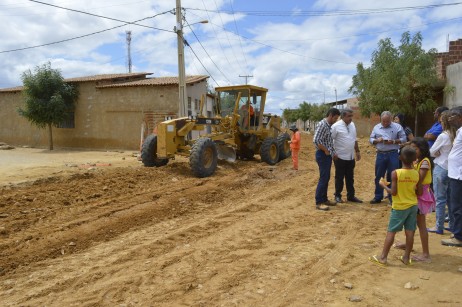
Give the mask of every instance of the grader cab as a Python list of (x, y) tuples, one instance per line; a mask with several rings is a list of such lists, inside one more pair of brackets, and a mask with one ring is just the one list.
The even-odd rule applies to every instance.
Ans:
[[(187, 156), (193, 173), (196, 177), (207, 177), (215, 173), (218, 158), (233, 162), (236, 158), (243, 159), (253, 159), (254, 155), (259, 154), (263, 162), (273, 165), (291, 155), (289, 144), (290, 136), (281, 129), (281, 120), (279, 116), (264, 113), (267, 89), (251, 85), (240, 85), (214, 88), (216, 92), (215, 109), (216, 116), (212, 118), (199, 115), (195, 117), (185, 117), (164, 121), (157, 125), (156, 134), (152, 134), (146, 138), (142, 146), (141, 156), (143, 164), (150, 167), (154, 166), (159, 167), (167, 164), (169, 159), (173, 159), (177, 155)], [(200, 131), (201, 135), (195, 139), (191, 137), (193, 131)], [(203, 114), (204, 101), (202, 99), (199, 114)]]

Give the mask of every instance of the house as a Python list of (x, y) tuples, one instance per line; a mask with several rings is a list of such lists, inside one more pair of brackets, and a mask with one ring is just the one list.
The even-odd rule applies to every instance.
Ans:
[[(77, 85), (79, 93), (74, 112), (68, 122), (64, 123), (58, 128), (53, 128), (53, 140), (55, 145), (59, 147), (101, 149), (139, 149), (140, 139), (152, 132), (157, 122), (162, 121), (167, 117), (177, 117), (179, 105), (179, 89), (177, 77), (168, 77), (146, 78), (152, 73), (140, 72), (141, 73), (107, 74), (65, 79), (66, 82)], [(15, 145), (27, 145), (37, 147), (46, 147), (48, 143), (47, 133), (46, 129), (39, 129), (18, 114), (17, 109), (24, 105), (21, 93), (22, 87), (0, 89), (0, 141)], [(186, 77), (188, 100), (188, 114), (196, 114), (198, 109), (201, 96), (207, 93), (207, 76), (200, 75)], [(204, 109), (204, 113), (213, 112), (211, 104)]]

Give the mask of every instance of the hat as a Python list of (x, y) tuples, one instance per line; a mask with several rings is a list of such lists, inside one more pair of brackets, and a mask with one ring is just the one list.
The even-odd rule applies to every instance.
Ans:
[(295, 126), (297, 125), (291, 125), (289, 130), (293, 131), (297, 131), (299, 129)]

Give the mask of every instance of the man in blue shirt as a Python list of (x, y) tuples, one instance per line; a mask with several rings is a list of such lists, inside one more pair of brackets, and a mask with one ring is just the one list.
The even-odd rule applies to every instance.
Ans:
[[(370, 136), (370, 143), (376, 146), (377, 153), (375, 167), (375, 193), (374, 198), (369, 202), (372, 204), (377, 204), (381, 202), (383, 198), (384, 189), (379, 186), (379, 180), (387, 174), (387, 181), (391, 183), (391, 172), (399, 167), (399, 159), (398, 150), (400, 146), (399, 144), (404, 143), (407, 141), (405, 133), (401, 126), (401, 125), (392, 122), (393, 116), (388, 110), (381, 113), (381, 122), (374, 127)], [(391, 204), (391, 195), (389, 195), (389, 201)]]
[(427, 141), (429, 145), (430, 149), (431, 148), (437, 138), (442, 132), (442, 127), (439, 120), (442, 112), (443, 112), (449, 109), (448, 108), (443, 106), (444, 107), (439, 107), (435, 110), (434, 115), (435, 122), (429, 130), (425, 133), (424, 137)]

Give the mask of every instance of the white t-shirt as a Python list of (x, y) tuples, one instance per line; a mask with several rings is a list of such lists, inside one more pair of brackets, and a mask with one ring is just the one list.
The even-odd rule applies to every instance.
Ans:
[(331, 130), (332, 137), (335, 151), (340, 159), (345, 160), (354, 160), (355, 156), (355, 144), (357, 135), (355, 126), (353, 122), (348, 125), (341, 119), (332, 125)]
[[(439, 135), (433, 145), (430, 149), (430, 153), (432, 157), (435, 157), (434, 162), (436, 164), (443, 168), (443, 169), (448, 170), (448, 157), (452, 147), (452, 142), (448, 133), (444, 131), (444, 132)], [(439, 152), (440, 156), (436, 156), (437, 152)]]
[(460, 180), (462, 180), (462, 132), (461, 134), (462, 128), (459, 128), (456, 133), (456, 136), (451, 150), (448, 157), (448, 174), (449, 178)]

